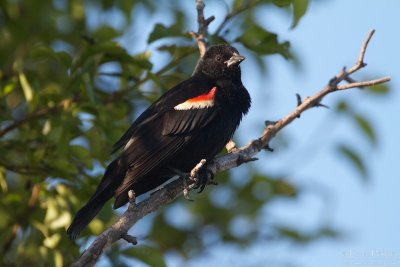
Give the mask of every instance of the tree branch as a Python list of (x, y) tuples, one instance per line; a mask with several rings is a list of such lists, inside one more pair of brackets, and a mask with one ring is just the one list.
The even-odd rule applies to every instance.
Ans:
[[(367, 46), (375, 30), (371, 30), (368, 35), (362, 46), (359, 56), (354, 66), (348, 71), (345, 69), (341, 70), (324, 88), (312, 96), (307, 98), (303, 101), (298, 101), (297, 107), (287, 115), (276, 122), (272, 123), (268, 123), (261, 137), (240, 148), (235, 149), (226, 155), (214, 159), (207, 167), (213, 174), (239, 166), (240, 164), (254, 160), (254, 155), (263, 149), (267, 149), (270, 141), (278, 132), (297, 118), (308, 109), (319, 106), (322, 99), (327, 95), (334, 92), (357, 87), (363, 87), (383, 83), (390, 81), (390, 77), (385, 77), (378, 79), (360, 82), (355, 82), (343, 85), (338, 85), (343, 81), (354, 81), (349, 76), (367, 65), (364, 62), (364, 57)], [(122, 238), (125, 238), (129, 229), (139, 220), (148, 214), (157, 210), (169, 203), (181, 195), (185, 188), (184, 178), (180, 177), (151, 195), (150, 197), (136, 205), (131, 203), (126, 212), (121, 216), (117, 220), (111, 227), (102, 233), (82, 255), (78, 261), (72, 266), (93, 266), (105, 248)], [(196, 166), (192, 171), (196, 173)]]
[(60, 108), (59, 106), (55, 106), (53, 107), (49, 107), (42, 109), (38, 110), (22, 119), (14, 122), (6, 127), (0, 130), (0, 137), (2, 137), (8, 133), (9, 132), (21, 126), (22, 124), (33, 121), (37, 119), (48, 115), (54, 112)]
[(367, 81), (359, 82), (352, 82), (348, 84), (342, 85), (337, 86), (337, 90), (344, 90), (352, 88), (357, 88), (355, 87), (362, 88), (372, 86), (390, 81), (390, 77), (388, 76), (381, 78)]
[(204, 16), (204, 4), (202, 0), (196, 0), (197, 19), (198, 23), (198, 31), (196, 32), (190, 32), (190, 33), (194, 39), (195, 38), (197, 42), (201, 58), (204, 55), (207, 49), (207, 46), (205, 38), (207, 34), (208, 26), (215, 18), (214, 16), (210, 16), (209, 18), (205, 19)]

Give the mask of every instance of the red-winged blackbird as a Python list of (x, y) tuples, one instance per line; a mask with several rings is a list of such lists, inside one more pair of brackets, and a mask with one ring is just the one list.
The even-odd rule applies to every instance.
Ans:
[(202, 159), (212, 160), (230, 139), (241, 121), (243, 115), (248, 112), (251, 102), (250, 97), (241, 80), (241, 71), (239, 65), (245, 58), (239, 54), (236, 49), (228, 45), (216, 45), (209, 48), (205, 54), (199, 61), (192, 77), (182, 82), (168, 91), (141, 114), (122, 137), (114, 144), (114, 152), (122, 148), (122, 153), (113, 161), (107, 167), (104, 175), (94, 194), (85, 206), (79, 210), (67, 231), (69, 238), (74, 239), (95, 216), (109, 199), (115, 196), (114, 208), (118, 208), (128, 202), (128, 190), (134, 190), (136, 197), (156, 188), (175, 175), (177, 170), (183, 173), (188, 172)]

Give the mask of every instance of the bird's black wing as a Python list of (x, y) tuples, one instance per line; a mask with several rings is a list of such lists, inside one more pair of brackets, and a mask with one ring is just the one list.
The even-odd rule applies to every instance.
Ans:
[(141, 124), (145, 124), (147, 120), (148, 121), (149, 121), (153, 119), (157, 116), (157, 114), (152, 106), (151, 106), (141, 114), (129, 128), (118, 141), (114, 144), (112, 149), (112, 153), (114, 153), (126, 145), (130, 139), (134, 134)]
[(119, 142), (119, 147), (125, 146), (121, 159), (129, 168), (128, 174), (123, 180), (121, 184), (115, 192), (116, 196), (126, 193), (132, 186), (154, 170), (168, 162), (172, 158), (183, 148), (191, 142), (189, 141), (197, 135), (197, 131), (205, 126), (214, 118), (217, 113), (217, 108), (213, 103), (213, 97), (217, 89), (212, 83), (208, 82), (198, 83), (200, 82), (189, 80), (173, 88), (146, 110), (131, 127), (128, 131), (132, 134), (125, 134), (125, 140)]
[[(193, 77), (185, 81), (184, 81), (173, 88), (169, 90), (156, 101), (137, 118), (134, 122), (124, 134), (113, 146), (112, 153), (113, 153), (122, 148), (126, 145), (138, 129), (168, 112), (173, 111), (175, 106), (185, 102), (186, 100), (194, 98), (200, 95), (208, 93), (214, 86), (213, 82)], [(175, 114), (179, 117), (179, 112)], [(169, 117), (173, 117), (172, 113)], [(181, 119), (185, 119), (182, 116)]]

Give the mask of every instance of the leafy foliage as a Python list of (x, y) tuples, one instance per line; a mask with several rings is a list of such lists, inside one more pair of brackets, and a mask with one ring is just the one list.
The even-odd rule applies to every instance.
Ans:
[[(198, 53), (195, 42), (189, 38), (185, 22), (194, 19), (178, 8), (167, 9), (156, 0), (136, 1), (77, 1), (19, 1), (5, 0), (0, 3), (0, 158), (0, 257), (6, 266), (66, 266), (79, 257), (79, 246), (85, 245), (89, 235), (97, 235), (113, 222), (114, 217), (110, 205), (106, 206), (76, 243), (69, 241), (64, 233), (73, 215), (93, 193), (107, 163), (112, 145), (128, 127), (132, 120), (147, 104), (169, 88), (189, 75), (196, 62)], [(151, 226), (148, 235), (153, 244), (126, 249), (121, 245), (108, 251), (107, 256), (115, 266), (126, 266), (124, 259), (134, 258), (151, 266), (164, 266), (163, 253), (174, 249), (184, 256), (200, 253), (207, 244), (203, 237), (212, 234), (212, 240), (250, 244), (260, 233), (259, 229), (249, 227), (248, 231), (238, 231), (240, 225), (254, 225), (263, 208), (274, 199), (281, 198), (295, 200), (301, 189), (281, 177), (272, 177), (252, 171), (252, 178), (240, 186), (232, 183), (231, 172), (218, 176), (220, 185), (198, 196), (196, 202), (184, 206), (178, 201), (156, 215), (154, 219), (148, 219)], [(241, 21), (245, 21), (246, 29), (231, 40), (239, 43), (257, 56), (276, 54), (291, 59), (289, 41), (278, 42), (278, 35), (256, 24), (252, 14), (259, 5), (270, 4), (292, 11), (292, 27), (296, 26), (307, 10), (308, 0), (235, 1), (231, 3), (221, 27), (209, 34), (211, 42), (227, 41), (226, 27), (241, 28)], [(142, 25), (153, 29), (149, 36), (138, 35), (134, 38), (146, 39), (149, 45), (134, 55), (119, 44), (125, 30), (139, 22), (131, 15), (137, 12), (145, 12), (150, 17), (162, 14), (176, 19), (169, 25), (161, 20), (153, 25)], [(310, 242), (321, 236), (335, 236), (335, 232), (327, 228), (308, 235), (281, 227), (276, 230), (277, 237)], [(365, 118), (358, 114), (353, 119), (372, 143), (377, 143), (377, 138), (372, 126)], [(367, 171), (358, 155), (349, 148), (342, 145), (340, 150), (363, 174)], [(175, 223), (168, 214), (178, 206), (188, 217), (188, 223), (184, 225)], [(159, 62), (150, 56), (156, 50), (166, 55), (167, 62)], [(382, 92), (386, 90), (375, 86), (373, 92)], [(117, 26), (112, 22), (118, 18), (123, 22)]]
[(360, 173), (363, 178), (365, 179), (369, 176), (368, 175), (367, 169), (363, 160), (357, 152), (353, 149), (346, 145), (342, 145), (338, 147), (338, 151), (347, 159), (353, 164)]

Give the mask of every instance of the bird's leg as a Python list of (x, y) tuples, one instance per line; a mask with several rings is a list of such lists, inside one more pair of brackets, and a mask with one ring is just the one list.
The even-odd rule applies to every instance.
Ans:
[(215, 185), (219, 184), (214, 180), (214, 173), (210, 170), (208, 168), (206, 164), (204, 164), (198, 169), (196, 174), (197, 178), (197, 180), (194, 185), (193, 188), (196, 189), (200, 188), (198, 192), (199, 193), (200, 193), (204, 190), (205, 186), (211, 184)]
[[(186, 173), (181, 171), (181, 170), (171, 167), (168, 168), (175, 174), (183, 178), (183, 194), (186, 200), (192, 201), (194, 200), (190, 199), (189, 192), (191, 188), (192, 188), (190, 184), (196, 184), (197, 181), (191, 178), (191, 177), (190, 173)], [(193, 180), (193, 182), (189, 184), (188, 185), (188, 180)]]
[(173, 173), (182, 177), (183, 179), (183, 192), (184, 196), (187, 200), (191, 200), (189, 197), (189, 191), (192, 189), (199, 189), (198, 193), (201, 193), (204, 189), (206, 185), (210, 184), (217, 185), (217, 183), (214, 179), (214, 173), (210, 170), (208, 168), (206, 164), (206, 160), (202, 159), (191, 171), (190, 173), (186, 173), (172, 167), (168, 167)]

